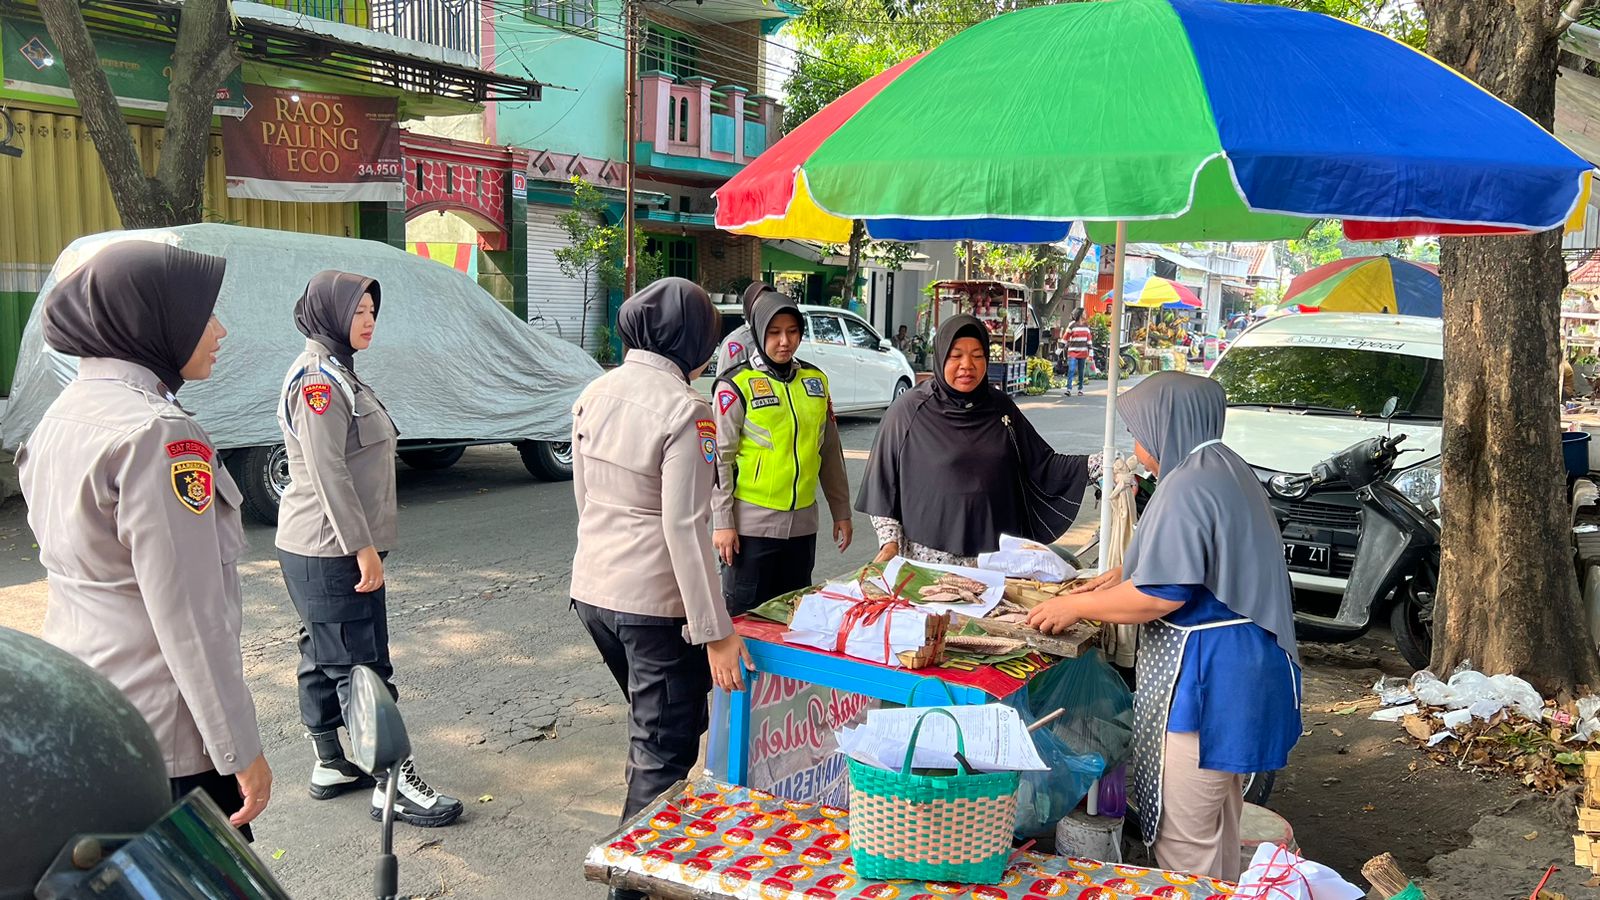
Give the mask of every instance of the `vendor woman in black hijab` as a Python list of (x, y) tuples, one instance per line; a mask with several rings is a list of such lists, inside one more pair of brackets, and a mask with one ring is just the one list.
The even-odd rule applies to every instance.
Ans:
[(1005, 394), (987, 381), (989, 334), (977, 318), (961, 314), (942, 323), (933, 339), (936, 363), (932, 379), (904, 393), (884, 415), (857, 501), (857, 509), (870, 515), (880, 543), (880, 562), (898, 555), (922, 562), (974, 564), (978, 554), (996, 550), (1002, 532), (1046, 543), (1055, 541), (1075, 520), (1090, 473), (1088, 457), (1057, 454)]
[(1287, 568), (1279, 550), (1281, 537), (1266, 496), (1249, 464), (1221, 443), (1226, 406), (1223, 387), (1206, 378), (1167, 371), (1148, 378), (1118, 399), (1118, 410), (1135, 440), (1135, 455), (1160, 481), (1141, 519), (1123, 564), (1075, 593), (1041, 604), (1030, 613), (1029, 623), (1051, 634), (1084, 619), (1142, 626), (1137, 664), (1131, 802), (1138, 810), (1143, 836), (1162, 868), (1236, 881), (1241, 873), (1239, 842), (1243, 774), (1281, 769), (1301, 733), (1300, 676)]

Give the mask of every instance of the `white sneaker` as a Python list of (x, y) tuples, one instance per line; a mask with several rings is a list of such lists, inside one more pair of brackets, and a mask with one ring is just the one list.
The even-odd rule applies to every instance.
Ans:
[[(399, 768), (399, 781), (397, 785), (395, 812), (396, 819), (418, 827), (441, 827), (451, 824), (460, 817), (464, 809), (460, 800), (436, 792), (416, 773), (413, 761), (408, 758)], [(381, 821), (386, 797), (387, 778), (393, 773), (387, 773), (378, 778), (373, 794), (371, 818)]]

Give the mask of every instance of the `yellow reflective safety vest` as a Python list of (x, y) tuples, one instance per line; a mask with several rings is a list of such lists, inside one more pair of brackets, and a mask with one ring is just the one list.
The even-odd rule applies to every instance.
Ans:
[(821, 443), (830, 412), (828, 380), (822, 371), (796, 358), (796, 375), (787, 382), (744, 363), (722, 379), (737, 388), (746, 413), (736, 460), (736, 482), (732, 493), (736, 498), (763, 508), (788, 511), (808, 508), (815, 503), (821, 462)]

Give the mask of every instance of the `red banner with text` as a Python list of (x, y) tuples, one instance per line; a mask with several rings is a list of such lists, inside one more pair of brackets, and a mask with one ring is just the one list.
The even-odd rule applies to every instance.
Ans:
[(401, 201), (405, 198), (401, 167), (401, 136), (396, 99), (308, 92), (246, 84), (244, 93), (250, 107), (243, 118), (223, 120), (223, 143), (227, 190), (229, 197), (299, 202)]

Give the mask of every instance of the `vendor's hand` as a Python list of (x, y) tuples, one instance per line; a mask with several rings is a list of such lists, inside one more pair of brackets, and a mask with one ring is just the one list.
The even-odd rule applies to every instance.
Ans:
[(384, 585), (384, 570), (383, 563), (376, 546), (369, 546), (357, 551), (356, 558), (360, 575), (360, 579), (353, 589), (359, 593), (369, 593), (377, 590)]
[(853, 540), (853, 523), (849, 520), (834, 522), (833, 531), (833, 537), (836, 545), (841, 553), (847, 550)]
[(1058, 634), (1064, 632), (1080, 621), (1082, 617), (1076, 613), (1073, 602), (1065, 597), (1058, 597), (1039, 604), (1029, 612), (1026, 624), (1045, 634)]
[(874, 562), (879, 564), (886, 563), (899, 554), (898, 542), (890, 542), (881, 546), (877, 555), (874, 559)]
[(719, 558), (724, 564), (731, 567), (734, 563), (732, 558), (740, 552), (740, 546), (736, 529), (727, 528), (723, 529), (715, 529), (713, 533), (713, 543)]
[(1069, 595), (1089, 592), (1116, 585), (1123, 580), (1123, 570), (1122, 566), (1117, 566), (1080, 585), (1075, 586), (1069, 591)]
[(745, 687), (743, 671), (755, 671), (754, 663), (740, 635), (733, 633), (724, 638), (707, 644), (707, 654), (713, 680), (716, 686), (730, 692), (743, 691)]

